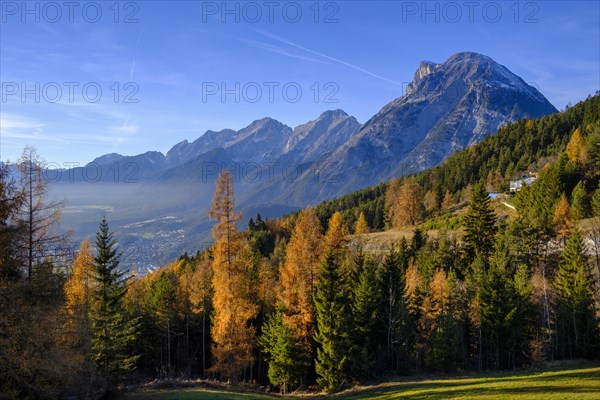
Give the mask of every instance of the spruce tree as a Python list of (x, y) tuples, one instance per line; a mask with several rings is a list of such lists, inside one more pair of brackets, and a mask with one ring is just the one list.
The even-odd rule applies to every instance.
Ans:
[(310, 363), (305, 352), (299, 341), (295, 336), (293, 330), (284, 323), (281, 311), (277, 311), (267, 319), (262, 329), (262, 335), (258, 338), (258, 342), (262, 350), (269, 365), (268, 370), (268, 374), (269, 380), (272, 385), (280, 387), (284, 394), (296, 387), (301, 386), (304, 372), (308, 367)]
[(586, 218), (589, 214), (589, 203), (587, 198), (587, 194), (582, 181), (580, 181), (575, 187), (571, 195), (571, 211), (574, 219), (578, 220)]
[(597, 354), (600, 341), (598, 335), (598, 329), (593, 294), (593, 279), (590, 272), (586, 248), (580, 231), (576, 227), (572, 232), (563, 251), (562, 258), (554, 284), (557, 292), (557, 302), (556, 306), (557, 320), (556, 334), (558, 355), (564, 358), (583, 357), (592, 357)]
[(166, 360), (162, 358), (163, 350), (161, 342), (161, 369), (166, 369), (169, 379), (171, 376), (171, 371), (172, 367), (171, 358), (172, 353), (171, 346), (172, 331), (174, 323), (178, 313), (176, 301), (176, 288), (172, 271), (160, 271), (157, 277), (151, 282), (146, 294), (145, 303), (147, 308), (151, 312), (154, 324), (157, 326), (162, 336), (166, 337)]
[(426, 244), (427, 240), (427, 235), (422, 232), (421, 229), (417, 228), (414, 232), (411, 240), (410, 251), (411, 255), (415, 258), (416, 258), (418, 251)]
[(380, 296), (379, 331), (381, 336), (380, 343), (385, 343), (385, 357), (388, 369), (399, 369), (401, 359), (406, 361), (412, 329), (409, 311), (405, 298), (406, 270), (408, 263), (408, 246), (405, 240), (400, 243), (399, 251), (392, 246), (382, 262), (376, 272), (376, 283), (379, 287)]
[(464, 220), (465, 235), (464, 240), (464, 250), (467, 264), (473, 261), (477, 253), (487, 256), (491, 253), (494, 247), (495, 234), (497, 230), (496, 223), (496, 216), (492, 209), (490, 202), (489, 194), (486, 190), (483, 182), (479, 182), (474, 188), (469, 208)]
[(125, 312), (123, 305), (123, 299), (127, 290), (127, 279), (124, 271), (119, 269), (120, 258), (113, 235), (109, 230), (108, 222), (103, 218), (96, 236), (96, 244), (97, 254), (94, 260), (94, 289), (91, 312), (92, 330), (92, 346), (93, 358), (99, 373), (105, 380), (105, 388), (108, 393), (114, 390), (119, 381), (125, 373), (133, 369), (139, 357), (131, 353), (131, 348), (137, 337), (139, 323), (137, 319), (131, 319)]
[(336, 390), (346, 380), (346, 365), (350, 351), (349, 330), (349, 304), (343, 287), (342, 276), (338, 261), (330, 248), (322, 263), (314, 297), (314, 301), (317, 313), (317, 331), (315, 335), (315, 339), (319, 345), (317, 349), (316, 371), (319, 376), (317, 381), (321, 387), (328, 391)]
[(378, 285), (376, 283), (376, 269), (373, 260), (369, 257), (364, 257), (363, 266), (353, 293), (352, 314), (352, 357), (350, 364), (350, 369), (352, 377), (358, 380), (369, 378), (373, 376), (374, 370), (376, 349), (377, 345), (376, 336), (377, 324), (379, 316), (380, 294)]
[(528, 302), (516, 287), (511, 268), (513, 264), (512, 258), (506, 246), (499, 245), (497, 250), (491, 258), (488, 269), (484, 274), (482, 285), (477, 296), (477, 302), (480, 314), (483, 343), (483, 367), (488, 368), (515, 368), (517, 360), (524, 351), (522, 345), (527, 342), (524, 338), (527, 327), (526, 318)]

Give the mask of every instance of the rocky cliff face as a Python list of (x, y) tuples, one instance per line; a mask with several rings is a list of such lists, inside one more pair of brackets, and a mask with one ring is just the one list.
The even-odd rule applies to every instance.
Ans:
[(342, 110), (333, 110), (324, 112), (316, 119), (300, 125), (294, 128), (293, 134), (288, 141), (283, 152), (285, 159), (295, 163), (311, 162), (336, 149), (345, 143), (355, 134), (360, 130), (361, 124), (353, 117), (348, 115)]

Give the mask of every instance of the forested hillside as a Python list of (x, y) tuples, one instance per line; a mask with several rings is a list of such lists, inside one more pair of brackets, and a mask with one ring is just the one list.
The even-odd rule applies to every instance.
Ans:
[[(414, 179), (420, 186), (427, 213), (419, 217), (422, 219), (431, 214), (467, 198), (472, 186), (481, 180), (485, 180), (487, 191), (508, 191), (510, 180), (515, 179), (521, 174), (530, 171), (539, 171), (548, 162), (556, 161), (556, 157), (562, 152), (576, 129), (586, 136), (594, 129), (600, 117), (600, 96), (596, 95), (562, 112), (537, 119), (524, 120), (502, 127), (497, 134), (489, 136), (478, 144), (454, 154), (438, 166), (420, 173), (391, 182), (391, 187), (399, 187), (402, 181)], [(384, 229), (386, 220), (388, 227), (394, 225), (385, 213), (385, 193), (388, 183), (384, 183), (376, 187), (364, 189), (331, 201), (325, 202), (315, 207), (315, 211), (324, 223), (336, 211), (341, 212), (346, 222), (351, 226), (363, 211), (369, 226), (375, 229)], [(589, 137), (589, 141), (594, 140), (594, 137)]]
[[(214, 221), (214, 246), (191, 257), (187, 255), (147, 276), (125, 275), (119, 269), (119, 249), (106, 221), (101, 222), (94, 247), (84, 242), (72, 264), (65, 265), (49, 243), (61, 239), (51, 235), (54, 220), (45, 217), (59, 205), (44, 208), (43, 183), (31, 161), (24, 182), (13, 182), (2, 169), (0, 228), (0, 309), (0, 342), (0, 396), (40, 399), (71, 395), (94, 397), (117, 389), (127, 378), (211, 377), (230, 382), (255, 382), (284, 392), (315, 387), (334, 392), (348, 385), (384, 376), (436, 371), (515, 369), (555, 360), (600, 358), (599, 306), (600, 194), (600, 96), (593, 97), (559, 114), (507, 126), (478, 145), (454, 155), (439, 167), (331, 201), (276, 221), (253, 217), (246, 232), (239, 230), (232, 176), (225, 170), (218, 178), (209, 215)], [(490, 191), (507, 190), (509, 180), (526, 172), (537, 173), (537, 181), (514, 196), (515, 217), (500, 220), (491, 207)], [(396, 242), (381, 256), (364, 252), (356, 236), (387, 227), (413, 228), (412, 239)], [(466, 206), (466, 214), (458, 220), (465, 233), (460, 242), (450, 231), (430, 238), (420, 224), (428, 218), (446, 214), (461, 200)], [(33, 242), (31, 232), (43, 232)]]

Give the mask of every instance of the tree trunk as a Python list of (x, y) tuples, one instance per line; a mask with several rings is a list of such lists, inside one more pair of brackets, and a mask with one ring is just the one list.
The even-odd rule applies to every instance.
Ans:
[(170, 321), (168, 321), (167, 324), (167, 351), (168, 349), (167, 361), (168, 365), (167, 366), (167, 370), (168, 378), (171, 379), (171, 348), (170, 329)]
[(206, 364), (206, 340), (205, 327), (206, 313), (207, 312), (203, 311), (202, 324), (202, 374), (203, 378), (205, 376)]

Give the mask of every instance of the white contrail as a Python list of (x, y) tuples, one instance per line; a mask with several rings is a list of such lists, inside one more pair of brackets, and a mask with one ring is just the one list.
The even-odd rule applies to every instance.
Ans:
[(402, 83), (395, 81), (374, 73), (365, 69), (345, 61), (302, 46), (288, 40), (277, 35), (257, 29), (252, 29), (259, 33), (270, 38), (286, 44), (296, 48), (338, 63), (356, 70), (364, 73), (375, 78), (389, 82), (397, 85), (402, 86)]

